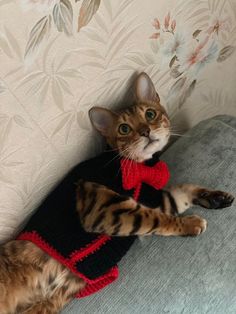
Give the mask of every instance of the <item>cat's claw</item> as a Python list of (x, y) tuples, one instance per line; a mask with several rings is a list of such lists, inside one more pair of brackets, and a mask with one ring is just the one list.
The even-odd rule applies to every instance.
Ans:
[(231, 206), (234, 200), (234, 196), (228, 193), (221, 191), (220, 191), (201, 190), (198, 194), (196, 198), (196, 199), (193, 200), (193, 204), (202, 206), (202, 207), (210, 209), (220, 209), (225, 208)]

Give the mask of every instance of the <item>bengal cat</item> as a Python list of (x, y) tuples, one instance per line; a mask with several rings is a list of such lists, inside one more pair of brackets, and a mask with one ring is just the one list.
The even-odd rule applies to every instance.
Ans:
[[(98, 233), (113, 237), (136, 235), (188, 236), (197, 236), (206, 230), (207, 224), (206, 220), (196, 215), (188, 216), (177, 215), (183, 213), (193, 204), (208, 208), (218, 209), (230, 206), (234, 198), (228, 193), (220, 191), (214, 191), (191, 184), (185, 184), (169, 187), (160, 191), (161, 199), (160, 206), (154, 209), (139, 203), (132, 197), (121, 195), (115, 191), (103, 185), (87, 181), (80, 180), (76, 189), (76, 209), (83, 228), (90, 233)], [(48, 314), (57, 313), (80, 291), (86, 287), (86, 281), (73, 273), (66, 267), (50, 256), (30, 241), (20, 240), (14, 240), (7, 243), (0, 248), (0, 314)], [(113, 112), (107, 109), (96, 107), (92, 108), (89, 114), (92, 124), (106, 139), (111, 151), (116, 152), (118, 157), (142, 163), (152, 158), (154, 154), (161, 151), (166, 145), (171, 134), (170, 123), (168, 116), (163, 106), (161, 106), (159, 97), (150, 78), (145, 73), (141, 73), (135, 81), (134, 88), (136, 95), (136, 104), (119, 112)]]

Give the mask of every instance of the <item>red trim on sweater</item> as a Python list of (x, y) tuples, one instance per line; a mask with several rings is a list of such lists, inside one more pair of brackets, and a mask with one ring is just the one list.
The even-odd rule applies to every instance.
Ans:
[[(24, 240), (32, 242), (52, 257), (71, 270), (75, 274), (81, 278), (87, 283), (84, 289), (79, 292), (79, 293), (75, 296), (79, 298), (87, 296), (98, 291), (118, 278), (119, 273), (118, 271), (118, 267), (116, 266), (112, 268), (105, 274), (93, 280), (88, 278), (81, 273), (77, 271), (75, 266), (77, 259), (72, 260), (65, 258), (57, 252), (54, 248), (44, 241), (42, 237), (35, 231), (31, 232), (24, 232), (20, 234), (17, 238), (19, 240)], [(96, 241), (92, 245), (94, 250), (92, 251), (88, 245), (85, 251), (87, 255), (83, 252), (81, 253), (82, 258), (94, 252), (97, 249), (106, 242), (104, 237), (103, 243), (101, 238), (100, 236), (96, 247)], [(79, 252), (75, 252), (77, 253), (76, 258)]]
[(100, 236), (92, 242), (86, 245), (87, 246), (83, 248), (75, 251), (70, 255), (70, 259), (74, 265), (77, 261), (81, 261), (90, 254), (94, 253), (97, 250), (109, 240), (111, 240), (111, 237), (104, 235), (102, 235)]
[(133, 195), (134, 200), (138, 201), (142, 186), (142, 183), (139, 183), (137, 187), (135, 189)]
[[(117, 279), (119, 275), (119, 270), (117, 266), (111, 268), (107, 274), (101, 277), (99, 277), (100, 280), (95, 285), (87, 284), (84, 289), (79, 292), (76, 296), (78, 298), (80, 298), (88, 296), (93, 293), (98, 291), (102, 289)], [(96, 288), (96, 290), (93, 289)]]

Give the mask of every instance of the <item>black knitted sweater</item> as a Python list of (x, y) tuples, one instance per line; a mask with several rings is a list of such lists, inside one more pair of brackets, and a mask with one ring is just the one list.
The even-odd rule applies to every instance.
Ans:
[[(122, 174), (120, 170), (120, 159), (112, 152), (105, 152), (99, 156), (81, 163), (74, 167), (66, 176), (46, 198), (38, 208), (35, 213), (30, 219), (17, 239), (31, 241), (66, 266), (74, 273), (84, 279), (87, 283), (86, 287), (78, 295), (78, 297), (86, 296), (99, 290), (117, 278), (118, 274), (117, 264), (127, 251), (135, 240), (135, 236), (129, 237), (111, 237), (84, 231), (80, 223), (76, 210), (76, 184), (79, 179), (98, 183), (106, 186), (122, 195), (133, 196), (135, 190), (124, 190), (122, 182)], [(138, 201), (151, 207), (156, 207), (160, 205), (161, 199), (161, 192), (149, 185), (142, 183)], [(159, 159), (157, 154), (152, 159), (144, 163), (151, 167), (158, 163)]]

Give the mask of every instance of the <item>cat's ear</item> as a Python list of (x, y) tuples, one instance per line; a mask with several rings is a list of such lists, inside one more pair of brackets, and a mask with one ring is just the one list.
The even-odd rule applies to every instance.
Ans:
[(89, 115), (91, 122), (95, 129), (99, 131), (103, 136), (109, 136), (109, 135), (111, 132), (113, 126), (117, 118), (117, 115), (113, 112), (107, 109), (100, 107), (92, 107), (89, 111)]
[(160, 102), (160, 99), (158, 94), (155, 89), (155, 87), (150, 77), (144, 72), (143, 72), (139, 74), (135, 82), (135, 87), (134, 85), (137, 100), (141, 102), (149, 102), (147, 101), (156, 102)]

